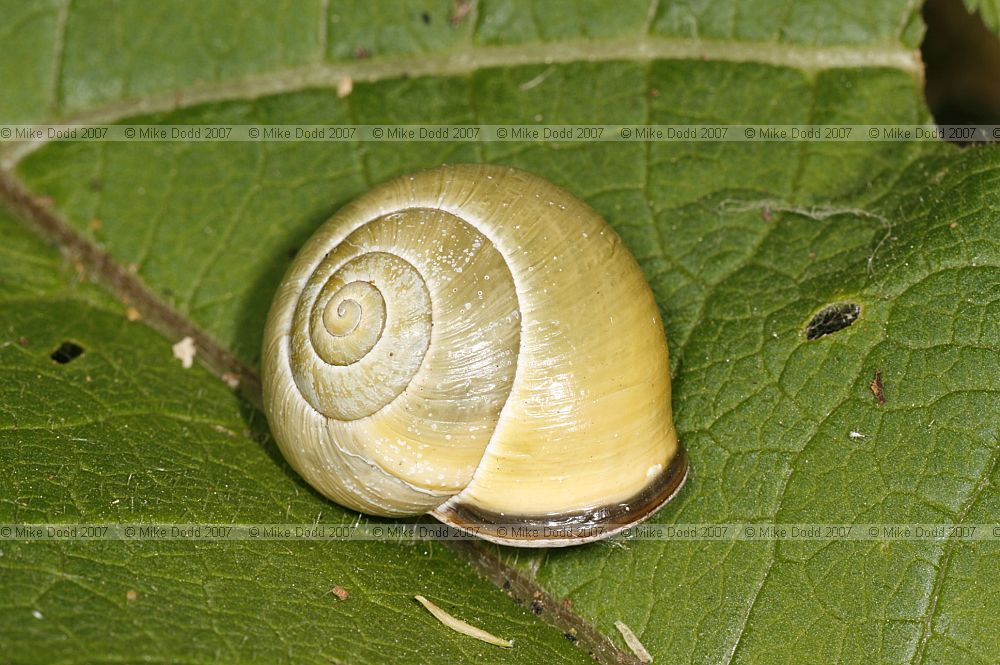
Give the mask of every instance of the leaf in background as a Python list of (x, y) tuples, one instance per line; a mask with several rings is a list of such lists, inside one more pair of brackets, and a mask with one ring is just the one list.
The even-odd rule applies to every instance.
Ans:
[[(656, 522), (976, 522), (996, 521), (1000, 419), (998, 189), (1000, 157), (992, 147), (962, 151), (935, 143), (661, 143), (58, 143), (6, 149), (19, 179), (90, 242), (247, 365), (256, 366), (266, 307), (295, 250), (327, 216), (358, 193), (394, 175), (444, 162), (487, 161), (526, 168), (566, 187), (604, 214), (639, 259), (658, 297), (670, 341), (677, 427), (692, 459), (693, 474), (679, 499), (655, 517)], [(7, 31), (30, 46), (1, 55), (31, 77), (13, 78), (0, 114), (11, 121), (82, 117), (136, 123), (549, 123), (775, 124), (926, 123), (916, 47), (922, 28), (912, 2), (802, 2), (783, 7), (734, 1), (614, 5), (594, 2), (573, 13), (553, 2), (479, 3), (454, 27), (452, 2), (334, 6), (317, 22), (319, 2), (291, 11), (217, 3), (203, 25), (227, 24), (225, 36), (191, 28), (193, 5), (167, 5), (160, 12), (79, 4), (27, 12)], [(621, 547), (599, 544), (539, 556), (505, 551), (507, 560), (621, 646), (613, 622), (626, 622), (660, 662), (989, 663), (1000, 654), (1000, 638), (990, 622), (1000, 608), (996, 542), (634, 542)], [(161, 609), (131, 620), (131, 634), (209, 624), (201, 659), (239, 652), (240, 622), (259, 618), (245, 634), (287, 629), (316, 653), (358, 663), (375, 659), (388, 628), (419, 626), (438, 647), (398, 655), (453, 661), (497, 656), (439, 631), (407, 596), (410, 578), (451, 582), (448, 591), (492, 632), (515, 639), (514, 657), (526, 660), (579, 656), (558, 633), (526, 622), (524, 612), (502, 602), (447, 550), (372, 544), (290, 544), (128, 545), (129, 558), (112, 566), (115, 544), (17, 545), (8, 571), (15, 574), (36, 551), (51, 557), (30, 587), (47, 586), (57, 607), (90, 609), (100, 593), (129, 611), (122, 590), (164, 560)], [(167, 342), (122, 316), (98, 294), (70, 323), (33, 305), (8, 315), (11, 340), (28, 330), (54, 345), (86, 321), (84, 348), (110, 347), (101, 403), (135, 405), (136, 381), (153, 382), (150, 415), (135, 423), (146, 445), (118, 455), (125, 419), (83, 434), (91, 444), (14, 433), (5, 448), (14, 460), (36, 448), (46, 462), (6, 480), (11, 520), (33, 517), (262, 520), (267, 516), (349, 521), (351, 516), (312, 495), (269, 448), (260, 448), (261, 418), (203, 371), (178, 370)], [(84, 404), (76, 386), (55, 380), (16, 390), (8, 420), (78, 416)], [(815, 312), (838, 301), (859, 304), (861, 317), (849, 328), (809, 342), (802, 333)], [(349, 574), (373, 596), (369, 605), (317, 601), (311, 591)], [(62, 293), (41, 262), (11, 268), (35, 275), (45, 293)], [(27, 623), (17, 644), (64, 635), (41, 622)], [(102, 503), (124, 487), (148, 503), (113, 510)], [(887, 403), (878, 406), (867, 387), (876, 370), (884, 375)], [(331, 86), (345, 71), (356, 78), (353, 94), (341, 100)], [(48, 489), (58, 468), (79, 474), (79, 483)], [(2, 622), (14, 626), (29, 606), (14, 604)], [(191, 594), (177, 615), (164, 608), (180, 593)], [(36, 90), (39, 70), (50, 71), (48, 93)], [(197, 598), (183, 583), (207, 585)], [(203, 425), (168, 418), (178, 411)], [(150, 469), (178, 470), (165, 479)]]
[(978, 11), (982, 17), (985, 25), (995, 32), (1000, 29), (1000, 3), (995, 0), (967, 0), (966, 5), (970, 11)]

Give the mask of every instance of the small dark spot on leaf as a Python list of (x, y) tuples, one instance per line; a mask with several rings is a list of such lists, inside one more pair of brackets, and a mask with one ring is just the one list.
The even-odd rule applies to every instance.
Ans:
[(807, 340), (813, 340), (838, 331), (851, 325), (857, 320), (860, 314), (860, 306), (855, 303), (845, 302), (830, 305), (817, 312), (808, 322), (805, 332)]
[(362, 46), (356, 46), (353, 52), (354, 57), (359, 60), (363, 60), (371, 57), (371, 52), (366, 47)]
[(294, 258), (299, 250), (299, 248), (297, 247), (292, 247), (287, 249), (286, 253), (289, 259), (290, 258)]
[(18, 344), (22, 347), (27, 347), (29, 343), (27, 338), (22, 336), (18, 338)]
[(574, 635), (572, 633), (566, 632), (568, 633), (564, 633), (564, 637), (569, 641), (572, 643), (576, 642), (578, 638)]
[(503, 582), (502, 586), (502, 590), (506, 592), (506, 591), (510, 591), (512, 585), (509, 579), (505, 579)]
[(431, 17), (429, 13), (427, 12), (422, 12), (421, 14), (421, 18), (422, 22), (426, 25), (429, 25), (431, 22)]
[(51, 353), (50, 358), (58, 364), (66, 364), (83, 354), (84, 350), (80, 345), (69, 341), (64, 341), (57, 349)]
[(533, 600), (530, 607), (532, 613), (537, 616), (542, 614), (544, 610), (544, 606), (542, 602), (538, 600)]
[(873, 380), (870, 382), (869, 386), (879, 405), (885, 404), (886, 400), (884, 392), (884, 388), (881, 371), (880, 370), (876, 370)]
[(89, 187), (91, 191), (96, 192), (103, 191), (104, 183), (103, 179), (98, 178), (94, 178), (89, 181)]
[(464, 21), (471, 11), (471, 0), (453, 0), (449, 22), (452, 27), (456, 26), (460, 24)]

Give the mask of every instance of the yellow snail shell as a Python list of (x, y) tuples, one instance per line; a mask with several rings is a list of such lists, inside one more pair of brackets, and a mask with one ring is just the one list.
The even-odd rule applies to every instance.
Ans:
[(263, 359), (264, 408), (278, 445), (293, 468), (318, 491), (338, 503), (365, 513), (394, 517), (427, 514), (495, 542), (524, 546), (562, 546), (604, 538), (648, 517), (677, 493), (687, 474), (687, 457), (677, 440), (671, 412), (667, 347), (657, 305), (639, 266), (613, 230), (589, 206), (544, 179), (515, 169), (484, 164), (442, 167), (394, 179), (357, 198), (327, 221), (298, 253), (275, 297), (264, 332)]

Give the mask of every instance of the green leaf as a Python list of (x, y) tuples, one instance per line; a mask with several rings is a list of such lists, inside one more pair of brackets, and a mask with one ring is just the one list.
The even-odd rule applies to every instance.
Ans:
[[(29, 226), (77, 256), (108, 290), (98, 289), (2, 217), (3, 384), (0, 412), (5, 474), (0, 483), (0, 521), (350, 522), (355, 516), (314, 495), (279, 458), (259, 413), (205, 369), (183, 370), (170, 353), (181, 320), (245, 366), (256, 367), (266, 309), (291, 256), (321, 222), (351, 198), (391, 176), (447, 162), (486, 161), (523, 167), (566, 187), (605, 215), (638, 258), (658, 298), (671, 346), (675, 417), (694, 470), (681, 496), (655, 517), (656, 523), (984, 523), (1000, 515), (1000, 241), (1000, 153), (924, 142), (790, 143), (65, 143), (0, 145), (10, 170), (2, 195)], [(37, 661), (40, 642), (63, 660), (130, 659), (482, 662), (501, 658), (494, 649), (446, 631), (411, 599), (421, 592), (459, 617), (515, 642), (511, 663), (586, 659), (586, 648), (608, 663), (629, 652), (613, 626), (623, 620), (659, 662), (992, 663), (1000, 656), (1000, 576), (996, 541), (753, 542), (681, 541), (590, 545), (541, 555), (420, 543), (0, 543), (0, 631), (16, 660)], [(911, 2), (717, 2), (602, 3), (500, 2), (405, 4), (386, 1), (335, 7), (326, 3), (123, 6), (81, 3), (3, 8), (5, 87), (0, 118), (10, 122), (77, 120), (135, 123), (499, 123), (824, 124), (928, 122), (915, 49), (923, 29)], [(861, 308), (854, 325), (811, 341), (803, 333), (816, 312), (845, 301)], [(538, 592), (540, 618), (501, 595), (475, 573), (516, 581), (512, 593), (527, 605)], [(65, 340), (82, 346), (84, 354), (63, 366), (48, 357)], [(149, 297), (133, 303), (165, 337), (123, 315), (135, 289)], [(559, 633), (597, 627), (579, 650)], [(886, 404), (878, 405), (868, 386), (877, 371), (883, 376)], [(333, 85), (344, 74), (354, 77), (354, 92), (339, 98)], [(336, 584), (352, 591), (343, 603), (327, 593)], [(619, 650), (600, 650), (603, 633)]]
[(987, 27), (996, 32), (1000, 29), (1000, 4), (995, 0), (967, 0), (965, 4), (970, 11), (978, 11)]

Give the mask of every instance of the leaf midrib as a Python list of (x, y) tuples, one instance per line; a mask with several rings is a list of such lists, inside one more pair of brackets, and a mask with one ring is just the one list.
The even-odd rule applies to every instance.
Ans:
[[(54, 116), (34, 127), (43, 129), (55, 124), (87, 126), (113, 124), (133, 116), (174, 111), (209, 103), (244, 100), (303, 91), (312, 88), (334, 88), (345, 76), (356, 82), (372, 82), (411, 77), (467, 76), (484, 69), (583, 62), (649, 62), (655, 60), (689, 60), (763, 64), (800, 70), (811, 77), (823, 70), (846, 68), (875, 68), (896, 69), (910, 74), (922, 85), (923, 66), (919, 51), (896, 45), (844, 46), (817, 47), (776, 42), (734, 42), (718, 40), (648, 37), (600, 41), (578, 39), (547, 43), (532, 43), (513, 46), (488, 46), (466, 47), (442, 53), (414, 56), (386, 57), (348, 62), (322, 62), (214, 84), (197, 84), (138, 98), (125, 100), (62, 116)], [(0, 167), (10, 171), (26, 156), (50, 142), (44, 139), (0, 143)]]

